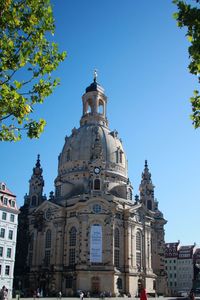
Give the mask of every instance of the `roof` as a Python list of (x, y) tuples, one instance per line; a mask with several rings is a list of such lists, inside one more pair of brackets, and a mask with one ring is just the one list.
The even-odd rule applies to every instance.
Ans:
[[(4, 182), (0, 182), (0, 192), (4, 194), (10, 195), (11, 196), (16, 197), (16, 195), (15, 195), (9, 190)], [(4, 185), (5, 189), (2, 188)]]
[(98, 91), (104, 93), (104, 90), (102, 86), (96, 82), (96, 78), (94, 78), (94, 80), (86, 89), (86, 93), (94, 91)]

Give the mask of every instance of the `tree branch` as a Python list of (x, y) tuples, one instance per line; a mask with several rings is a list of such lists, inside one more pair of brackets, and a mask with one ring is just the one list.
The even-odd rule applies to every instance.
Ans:
[(0, 118), (0, 122), (10, 117), (11, 115), (12, 117), (12, 113), (9, 114), (4, 117)]

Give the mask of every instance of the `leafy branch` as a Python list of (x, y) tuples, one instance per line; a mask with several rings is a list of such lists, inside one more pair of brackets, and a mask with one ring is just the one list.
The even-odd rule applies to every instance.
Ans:
[[(177, 21), (177, 26), (181, 28), (186, 26), (187, 30), (186, 36), (190, 44), (188, 50), (190, 61), (188, 66), (189, 72), (197, 77), (199, 84), (200, 80), (200, 8), (199, 6), (200, 0), (193, 0), (196, 2), (196, 6), (192, 6), (184, 1), (174, 0), (173, 3), (178, 7), (178, 12), (174, 13), (174, 17)], [(191, 118), (195, 129), (200, 127), (200, 98), (199, 91), (195, 89), (193, 97), (189, 98), (192, 106), (192, 113)]]
[(48, 97), (59, 83), (59, 79), (52, 77), (52, 73), (65, 58), (67, 53), (63, 52), (59, 53), (57, 44), (47, 39), (47, 36), (54, 34), (55, 27), (50, 0), (8, 0), (0, 2), (0, 103), (0, 141), (16, 141), (22, 139), (22, 133), (24, 130), (29, 138), (38, 138), (43, 130), (46, 123), (42, 118), (38, 121), (33, 119), (34, 108), (36, 104), (43, 103), (46, 97)]

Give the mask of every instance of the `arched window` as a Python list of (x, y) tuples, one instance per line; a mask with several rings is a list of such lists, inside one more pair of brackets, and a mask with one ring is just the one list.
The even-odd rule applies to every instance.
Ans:
[(152, 202), (153, 201), (149, 200), (147, 202), (147, 208), (150, 210), (152, 210)]
[(69, 232), (69, 247), (70, 245), (69, 254), (69, 265), (71, 266), (75, 265), (76, 259), (76, 250), (75, 245), (76, 247), (76, 241), (77, 231), (75, 227), (72, 227)]
[(104, 104), (102, 100), (99, 100), (98, 113), (103, 114), (104, 114)]
[(51, 231), (49, 228), (46, 233), (45, 246), (45, 248), (51, 248)]
[(36, 206), (37, 204), (37, 198), (34, 194), (31, 199), (31, 206)]
[(100, 190), (100, 179), (95, 179), (94, 182), (94, 190)]
[(140, 270), (141, 272), (142, 262), (142, 236), (141, 232), (137, 231), (136, 236), (136, 264), (139, 272)]
[(120, 264), (120, 233), (118, 228), (115, 228), (114, 235), (114, 247), (115, 245), (114, 254), (114, 261), (115, 267), (119, 268)]
[(117, 228), (115, 228), (114, 241), (115, 247), (119, 248), (120, 246), (120, 238), (119, 229)]
[(34, 240), (34, 233), (32, 233), (30, 237), (30, 246), (29, 247), (30, 251), (33, 250)]
[(76, 234), (77, 232), (75, 227), (72, 227), (69, 233), (69, 245), (72, 246), (76, 246)]
[(92, 111), (92, 99), (88, 99), (86, 103), (85, 109), (86, 107), (85, 112), (87, 113), (91, 113)]

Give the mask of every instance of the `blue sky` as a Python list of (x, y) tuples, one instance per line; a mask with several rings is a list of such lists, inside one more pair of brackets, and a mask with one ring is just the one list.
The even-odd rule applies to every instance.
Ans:
[(137, 194), (145, 159), (147, 159), (155, 188), (155, 196), (159, 202), (159, 207), (167, 221), (165, 239), (168, 243), (180, 240), (182, 244), (200, 244), (199, 228), (198, 224), (200, 207), (200, 174), (200, 158), (199, 154), (200, 142), (200, 131), (193, 129), (189, 116), (191, 112), (189, 98), (197, 87), (197, 80), (187, 71), (188, 59), (187, 49), (188, 43), (185, 37), (185, 32), (177, 27), (172, 15), (177, 9), (170, 1), (103, 0), (99, 1), (89, 0), (80, 1), (76, 0), (53, 0), (53, 4), (56, 23), (55, 41), (59, 43), (60, 50), (66, 50), (68, 54), (67, 58), (57, 70), (55, 74), (61, 78), (61, 84), (43, 105), (37, 107), (36, 116), (45, 118), (47, 122), (45, 131), (39, 140), (29, 140), (25, 138), (19, 143), (1, 143), (0, 147), (1, 159), (1, 169), (0, 180), (6, 182), (8, 187), (17, 195), (17, 201), (19, 206), (23, 204), (23, 198), (29, 187), (29, 182), (38, 152), (41, 156), (41, 161), (45, 183), (45, 192), (48, 196), (50, 191), (54, 189), (54, 180), (57, 175), (57, 168), (58, 156), (64, 144), (65, 135), (70, 135), (73, 127), (78, 127), (82, 112), (82, 102), (81, 97), (88, 85), (93, 81), (93, 69), (98, 68), (98, 82), (103, 86), (108, 97), (108, 116), (110, 129), (117, 129), (122, 140), (128, 160), (129, 176), (134, 188), (134, 194)]

